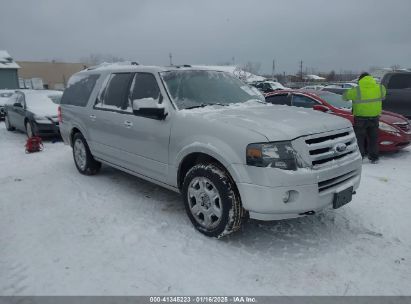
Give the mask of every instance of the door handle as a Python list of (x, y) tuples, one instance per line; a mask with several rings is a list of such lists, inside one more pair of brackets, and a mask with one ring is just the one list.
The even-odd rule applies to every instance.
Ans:
[(130, 128), (133, 126), (133, 123), (129, 121), (124, 121), (124, 123), (125, 127)]
[(90, 116), (89, 116), (92, 121), (95, 121), (96, 119), (96, 115), (91, 114)]

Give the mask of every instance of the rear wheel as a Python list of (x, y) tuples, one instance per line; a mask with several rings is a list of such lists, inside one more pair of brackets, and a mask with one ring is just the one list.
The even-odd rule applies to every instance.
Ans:
[(240, 198), (236, 191), (234, 183), (225, 171), (213, 164), (198, 164), (191, 168), (186, 175), (184, 181), (182, 189), (186, 211), (192, 223), (196, 229), (207, 236), (220, 238), (240, 229), (246, 211), (242, 207)]
[(10, 123), (8, 115), (6, 113), (4, 120), (5, 118), (5, 124), (6, 128), (8, 131), (12, 131), (16, 129), (10, 124)]
[(101, 167), (101, 163), (95, 160), (91, 153), (87, 143), (85, 139), (81, 133), (76, 133), (73, 138), (73, 156), (75, 164), (78, 170), (81, 174), (88, 175), (95, 175), (100, 171)]

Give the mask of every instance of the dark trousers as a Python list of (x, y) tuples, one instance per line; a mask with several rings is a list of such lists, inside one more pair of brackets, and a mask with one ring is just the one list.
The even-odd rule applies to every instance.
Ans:
[[(354, 117), (354, 129), (357, 139), (358, 144), (361, 154), (364, 157), (368, 152), (368, 158), (371, 160), (378, 160), (379, 157), (378, 144), (379, 117)], [(368, 144), (366, 149), (366, 143)]]

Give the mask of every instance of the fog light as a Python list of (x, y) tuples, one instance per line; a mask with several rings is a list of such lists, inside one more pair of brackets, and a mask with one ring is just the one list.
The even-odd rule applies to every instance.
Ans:
[(394, 143), (391, 141), (383, 141), (379, 143), (382, 145), (390, 145)]
[(283, 202), (286, 203), (289, 201), (290, 197), (290, 191), (286, 191), (283, 196)]

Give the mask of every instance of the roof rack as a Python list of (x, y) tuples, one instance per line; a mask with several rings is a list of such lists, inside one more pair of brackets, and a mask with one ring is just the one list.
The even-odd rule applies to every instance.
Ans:
[(118, 66), (119, 65), (123, 66), (134, 65), (134, 66), (141, 65), (136, 61), (124, 61), (120, 62), (114, 62), (110, 63), (104, 62), (95, 66), (88, 67), (87, 70), (93, 70), (105, 67), (109, 67), (114, 65)]
[(172, 65), (168, 67), (179, 68), (185, 68), (183, 67), (189, 68), (193, 66), (186, 64), (182, 64), (184, 65)]

